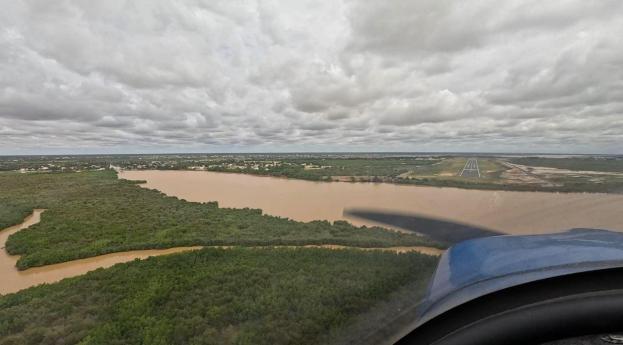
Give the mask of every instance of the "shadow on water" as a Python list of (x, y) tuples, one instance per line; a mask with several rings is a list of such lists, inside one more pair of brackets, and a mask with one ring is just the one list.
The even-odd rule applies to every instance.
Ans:
[(471, 239), (491, 236), (502, 235), (503, 233), (496, 231), (471, 225), (453, 222), (409, 214), (395, 213), (384, 211), (357, 209), (346, 209), (343, 214), (346, 216), (369, 220), (425, 235), (434, 240), (448, 244), (452, 244)]

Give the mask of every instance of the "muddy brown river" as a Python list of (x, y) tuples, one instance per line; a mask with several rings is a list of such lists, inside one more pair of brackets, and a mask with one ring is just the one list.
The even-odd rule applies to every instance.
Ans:
[[(0, 230), (0, 283), (0, 295), (14, 292), (44, 283), (54, 283), (66, 278), (77, 276), (99, 268), (107, 268), (119, 263), (127, 262), (137, 259), (143, 259), (153, 256), (158, 256), (204, 248), (200, 246), (170, 248), (166, 249), (140, 250), (114, 253), (62, 263), (33, 268), (22, 271), (17, 270), (16, 265), (19, 256), (8, 255), (5, 249), (6, 241), (11, 234), (29, 227), (41, 221), (41, 214), (46, 210), (36, 209), (22, 223), (5, 229)], [(359, 248), (363, 250), (375, 250), (390, 251), (398, 253), (413, 252), (418, 252), (430, 255), (441, 255), (442, 250), (435, 248), (414, 246), (409, 247), (365, 248)], [(307, 245), (302, 247), (311, 248), (344, 249), (349, 247), (338, 245)], [(215, 246), (212, 248), (231, 248), (231, 246)], [(273, 246), (280, 248), (294, 248), (294, 246)], [(254, 247), (258, 249), (267, 247)]]
[(184, 247), (156, 250), (144, 250), (123, 252), (104, 255), (36, 268), (32, 268), (24, 271), (18, 271), (15, 265), (20, 256), (13, 256), (8, 254), (4, 248), (7, 238), (13, 233), (26, 228), (40, 221), (41, 214), (44, 210), (37, 209), (20, 224), (0, 231), (0, 278), (0, 294), (5, 294), (15, 292), (25, 288), (45, 283), (51, 283), (59, 281), (65, 278), (80, 275), (99, 268), (106, 268), (118, 263), (127, 262), (136, 259), (143, 259), (152, 256), (162, 255), (197, 249), (202, 247)]
[(262, 209), (265, 213), (303, 221), (320, 219), (331, 220), (347, 220), (357, 225), (378, 225), (374, 222), (344, 216), (344, 209), (363, 209), (405, 213), (469, 224), (511, 234), (529, 234), (554, 232), (577, 227), (596, 228), (623, 231), (623, 195), (608, 194), (524, 192), (469, 190), (464, 189), (386, 184), (336, 182), (331, 183), (237, 174), (196, 171), (122, 171), (119, 176), (126, 179), (148, 181), (143, 187), (157, 189), (169, 195), (192, 201), (218, 201), (220, 206), (237, 208), (248, 207)]
[[(148, 181), (143, 187), (157, 189), (167, 194), (191, 201), (218, 201), (221, 207), (241, 207), (261, 208), (265, 213), (305, 221), (321, 219), (330, 220), (347, 220), (357, 225), (380, 225), (374, 222), (344, 215), (345, 209), (361, 209), (410, 214), (470, 224), (506, 233), (521, 234), (553, 232), (576, 227), (600, 228), (623, 231), (623, 195), (598, 194), (485, 191), (385, 184), (357, 183), (327, 183), (237, 174), (190, 171), (122, 171), (119, 178)], [(118, 263), (155, 256), (196, 249), (201, 247), (187, 247), (158, 250), (145, 250), (116, 253), (20, 271), (14, 266), (19, 256), (9, 256), (3, 248), (9, 235), (39, 222), (42, 210), (34, 210), (33, 214), (25, 219), (23, 223), (0, 231), (0, 294), (10, 293), (38, 284), (55, 282), (67, 277), (77, 276), (98, 268), (106, 268)], [(383, 248), (397, 252), (416, 251), (437, 255), (441, 252), (437, 249), (413, 247)], [(343, 248), (339, 246), (322, 246), (336, 249)]]

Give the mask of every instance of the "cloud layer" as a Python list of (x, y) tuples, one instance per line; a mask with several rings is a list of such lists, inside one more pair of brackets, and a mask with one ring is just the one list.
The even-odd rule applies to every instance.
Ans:
[(474, 151), (623, 153), (623, 18), (622, 0), (508, 1), (391, 0), (279, 1), (156, 1), (152, 0), (66, 1), (29, 0), (6, 2), (0, 15), (0, 154), (71, 152), (248, 151)]

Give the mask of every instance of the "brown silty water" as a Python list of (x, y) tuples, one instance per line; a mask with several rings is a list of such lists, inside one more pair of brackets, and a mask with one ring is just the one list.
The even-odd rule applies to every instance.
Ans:
[[(566, 194), (558, 193), (488, 191), (367, 183), (327, 183), (237, 174), (185, 171), (122, 171), (119, 178), (148, 181), (143, 187), (157, 189), (167, 194), (191, 201), (218, 201), (221, 207), (241, 207), (261, 208), (265, 213), (303, 221), (323, 219), (331, 221), (338, 220), (347, 220), (357, 225), (380, 225), (372, 221), (350, 218), (344, 215), (344, 209), (363, 209), (406, 213), (470, 224), (512, 234), (533, 234), (559, 231), (575, 227), (600, 228), (623, 232), (623, 195), (572, 193)], [(5, 294), (43, 283), (53, 283), (65, 278), (80, 275), (98, 268), (106, 268), (118, 263), (201, 248), (197, 246), (154, 250), (143, 250), (115, 253), (20, 271), (14, 266), (20, 256), (9, 256), (3, 248), (9, 235), (39, 222), (43, 210), (34, 210), (33, 214), (25, 219), (23, 223), (0, 231), (0, 294)], [(396, 252), (417, 251), (438, 256), (440, 251), (433, 248), (408, 247), (382, 248)], [(320, 247), (338, 249), (344, 247), (328, 245)]]
[(136, 259), (143, 259), (148, 257), (168, 254), (202, 248), (200, 247), (185, 247), (156, 250), (143, 250), (123, 252), (104, 255), (57, 264), (34, 268), (23, 271), (18, 271), (15, 265), (20, 256), (9, 255), (4, 248), (6, 241), (11, 234), (26, 228), (39, 222), (42, 214), (45, 210), (37, 209), (20, 224), (5, 229), (0, 232), (0, 294), (5, 294), (15, 292), (19, 290), (44, 283), (51, 283), (59, 281), (65, 278), (80, 275), (99, 268), (106, 268), (118, 263), (127, 262)]
[[(77, 276), (99, 268), (107, 268), (119, 263), (127, 262), (137, 259), (144, 259), (150, 257), (170, 254), (193, 250), (202, 249), (198, 246), (151, 250), (140, 250), (114, 253), (62, 263), (27, 269), (21, 272), (15, 267), (19, 256), (9, 255), (4, 248), (9, 235), (40, 222), (42, 213), (46, 210), (35, 209), (32, 214), (19, 224), (0, 231), (0, 294), (7, 294), (44, 283), (54, 283), (66, 278)], [(410, 247), (366, 248), (360, 248), (364, 250), (379, 250), (399, 253), (412, 252), (418, 252), (430, 255), (440, 255), (442, 250), (435, 248), (414, 246)], [(308, 245), (301, 247), (310, 248), (345, 249), (350, 247), (336, 245)], [(294, 246), (274, 246), (275, 248), (298, 248)], [(225, 249), (232, 248), (232, 246), (214, 246), (214, 248), (221, 248)], [(272, 246), (253, 248), (273, 248)]]
[(533, 234), (555, 232), (580, 227), (623, 231), (623, 194), (562, 193), (474, 190), (405, 185), (337, 182), (329, 183), (239, 174), (198, 171), (123, 171), (118, 175), (124, 179), (148, 181), (142, 187), (157, 189), (169, 195), (195, 202), (218, 201), (220, 206), (237, 208), (248, 207), (262, 209), (264, 213), (304, 221), (319, 220), (347, 220), (357, 225), (379, 225), (373, 221), (351, 218), (344, 214), (345, 209), (363, 209), (404, 213), (463, 223), (511, 234)]

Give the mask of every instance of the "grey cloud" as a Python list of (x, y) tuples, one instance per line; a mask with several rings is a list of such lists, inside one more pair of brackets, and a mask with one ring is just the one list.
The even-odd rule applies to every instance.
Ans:
[(309, 122), (311, 123), (306, 123), (301, 125), (300, 128), (304, 130), (317, 131), (322, 131), (332, 129), (336, 127), (331, 123), (323, 122)]
[(623, 30), (623, 2), (617, 0), (504, 1), (401, 0), (382, 2), (360, 0), (312, 1), (245, 0), (240, 2), (193, 0), (172, 2), (155, 0), (116, 0), (93, 2), (28, 0), (6, 3), (0, 15), (0, 154), (53, 150), (134, 151), (162, 151), (367, 150), (475, 150), (501, 151), (505, 150), (621, 152), (623, 122), (623, 51), (618, 46)]
[(466, 49), (475, 49), (483, 46), (495, 39), (512, 39), (514, 34), (528, 32), (532, 35), (549, 31), (551, 33), (582, 22), (600, 21), (615, 18), (623, 6), (619, 1), (611, 0), (596, 2), (588, 2), (580, 0), (552, 1), (545, 4), (538, 0), (526, 1), (479, 1), (468, 3), (457, 3), (451, 0), (425, 0), (417, 1), (401, 0), (389, 2), (370, 2), (362, 0), (353, 0), (349, 2), (351, 9), (350, 21), (357, 35), (350, 44), (350, 48), (358, 50), (370, 50), (383, 54), (403, 54), (410, 55), (431, 53), (454, 52)]

